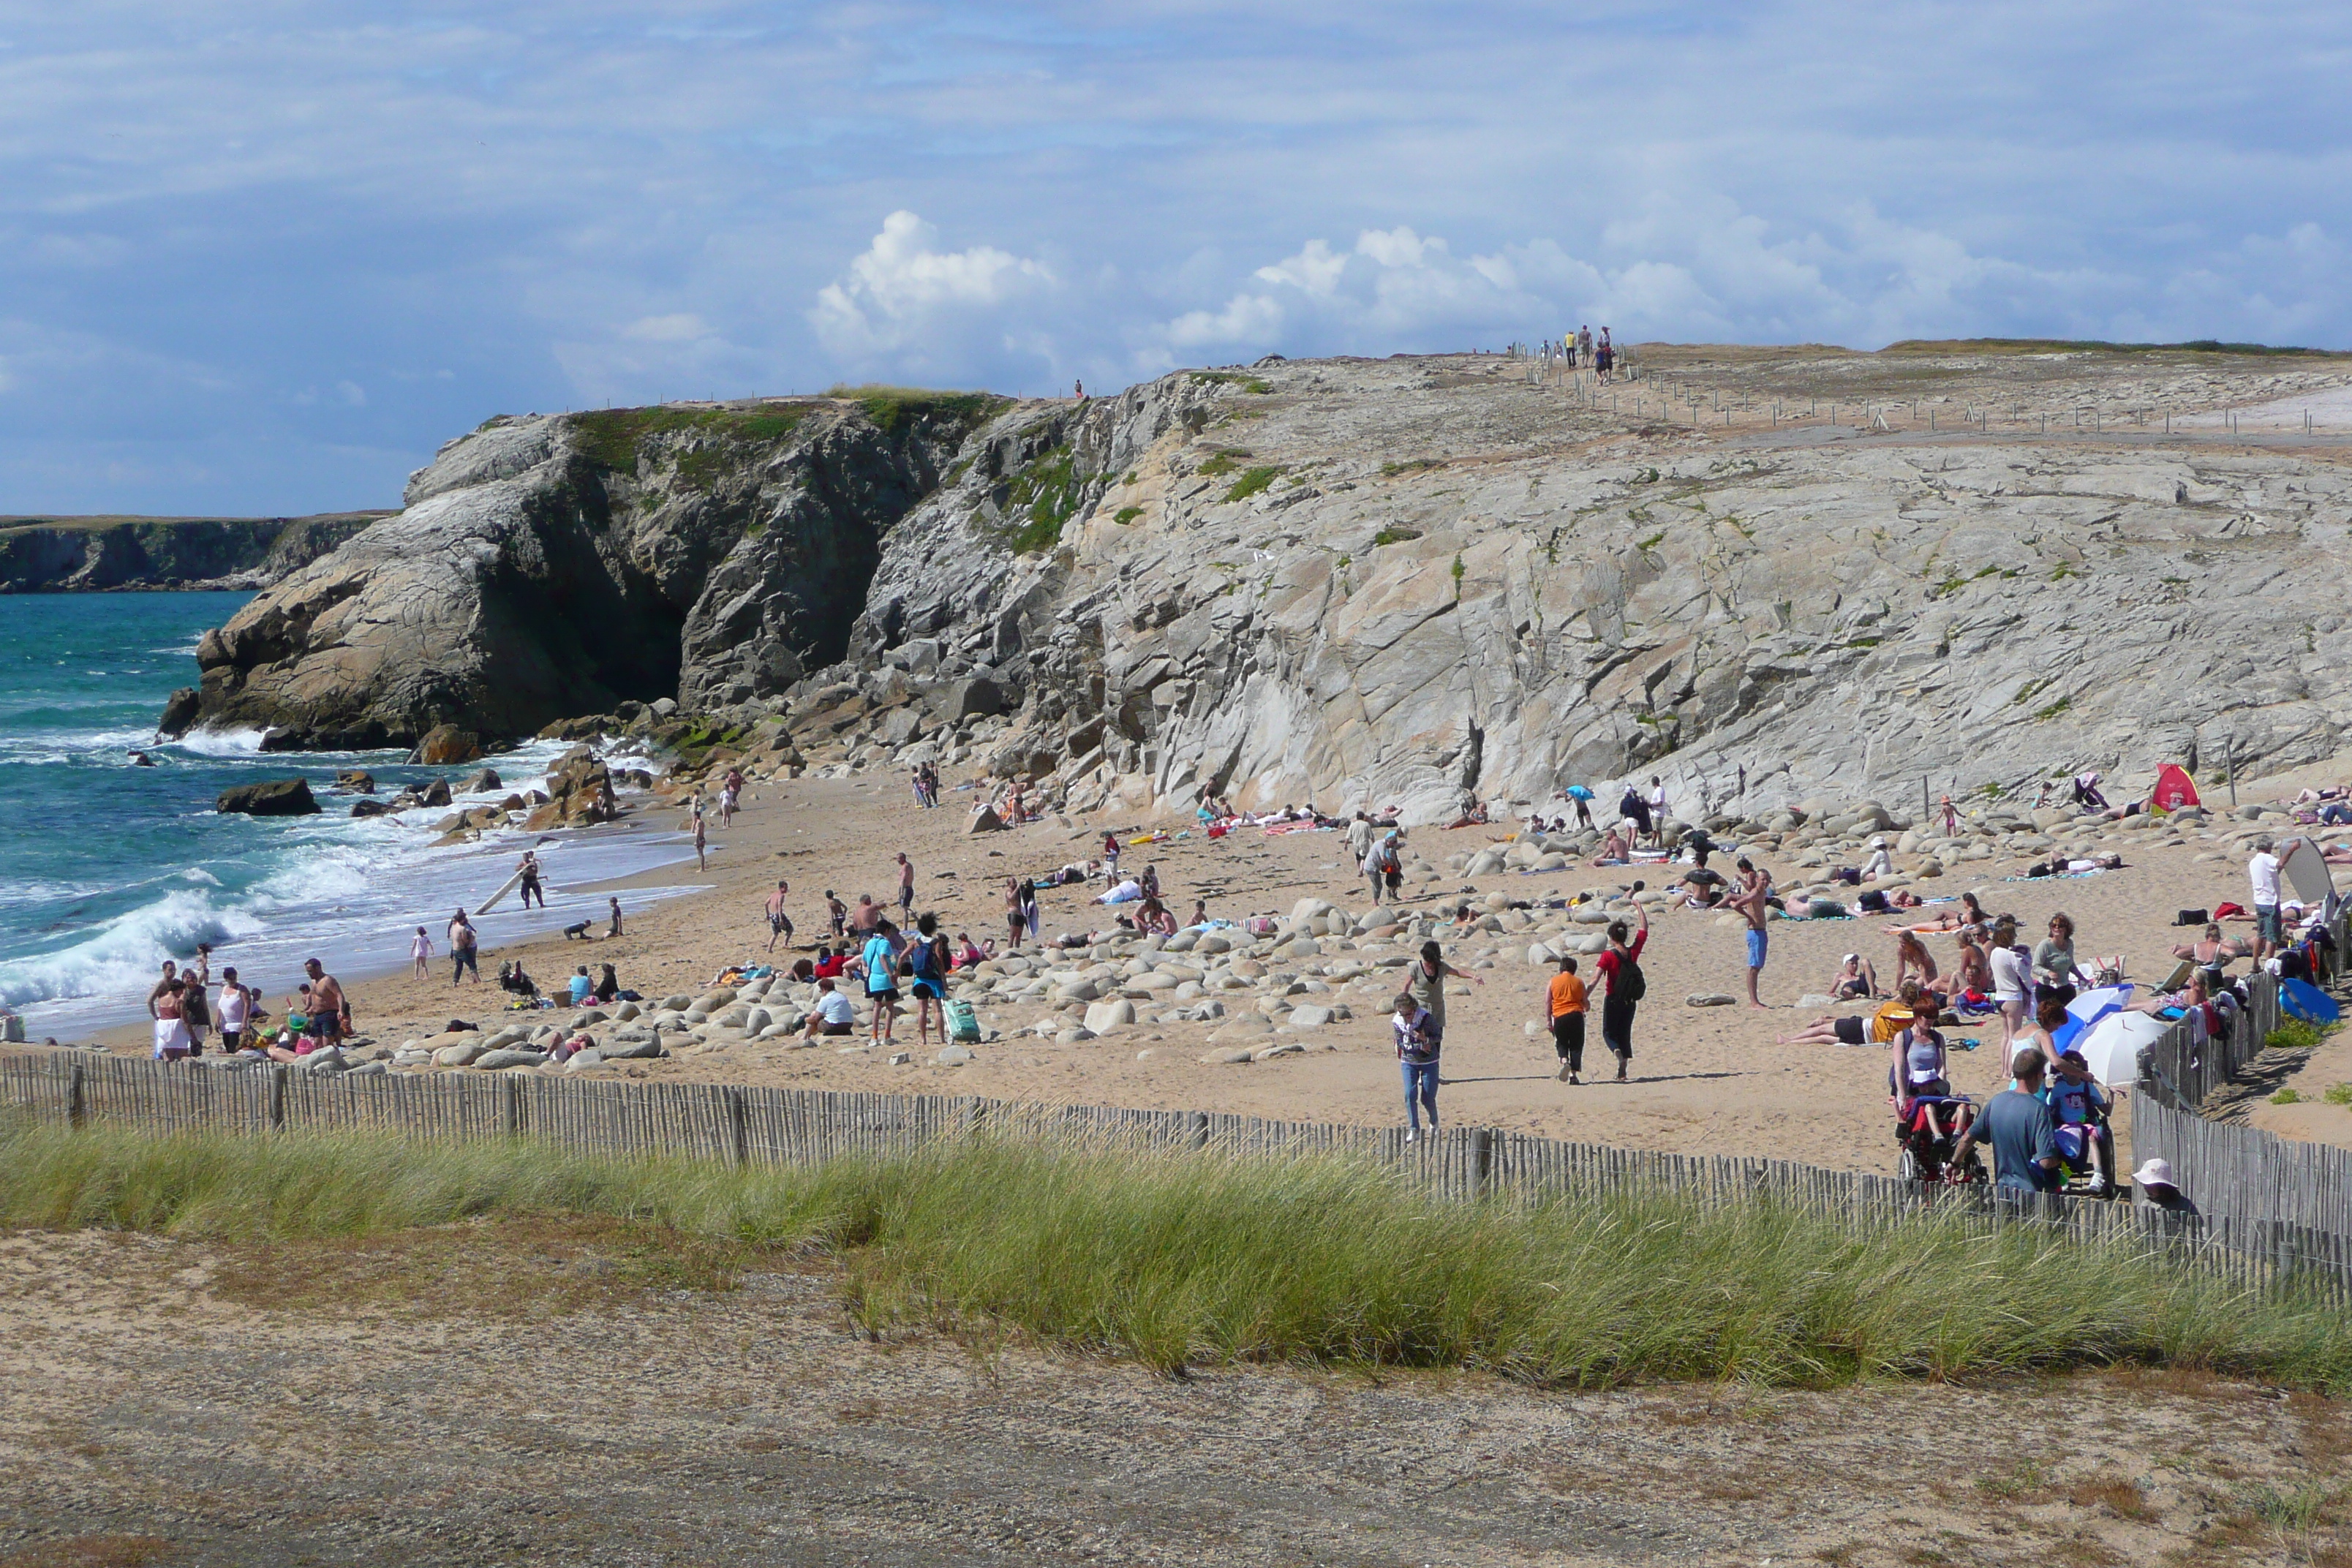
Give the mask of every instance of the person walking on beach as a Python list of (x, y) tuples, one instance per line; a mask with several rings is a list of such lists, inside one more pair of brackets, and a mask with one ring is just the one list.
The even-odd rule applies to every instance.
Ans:
[(771, 938), (766, 952), (772, 952), (779, 939), (790, 937), (793, 929), (785, 908), (788, 888), (788, 879), (780, 879), (774, 890), (766, 900), (765, 910), (771, 929)]
[(1024, 927), (1024, 910), (1018, 879), (1008, 878), (1005, 889), (1004, 903), (1009, 931), (1009, 948), (1016, 952), (1020, 948)]
[(1549, 984), (1547, 1000), (1549, 1024), (1559, 1062), (1559, 1079), (1579, 1085), (1588, 1009), (1587, 987), (1579, 976), (1576, 958), (1563, 955), (1559, 961), (1559, 971)]
[(624, 933), (622, 910), (617, 895), (608, 898), (609, 910), (609, 923), (607, 940), (619, 939)]
[(321, 961), (314, 957), (305, 961), (304, 971), (310, 980), (311, 1034), (324, 1046), (337, 1045), (351, 1030), (351, 1010), (349, 1002), (336, 979), (325, 973)]
[(221, 1047), (224, 1055), (235, 1055), (247, 1045), (247, 1034), (255, 999), (252, 993), (240, 983), (236, 967), (225, 967), (218, 1009)]
[(905, 852), (899, 851), (896, 857), (898, 871), (898, 900), (903, 921), (911, 920), (915, 897), (916, 871)]
[(1735, 864), (1739, 875), (1739, 887), (1728, 901), (1746, 919), (1747, 992), (1751, 1007), (1763, 1008), (1758, 991), (1769, 948), (1768, 916), (1770, 882), (1746, 857), (1740, 857)]
[(1667, 794), (1661, 778), (1654, 775), (1645, 803), (1649, 809), (1649, 826), (1652, 837), (1652, 847), (1662, 847), (1664, 830), (1667, 816)]
[(845, 939), (847, 912), (846, 907), (833, 889), (827, 889), (824, 894), (832, 937), (836, 942)]
[(209, 976), (209, 944), (199, 944), (197, 958), (182, 972), (182, 1016), (188, 1030), (190, 1057), (199, 1057), (203, 1054), (204, 1039), (212, 1020), (207, 994)]
[(872, 1017), (871, 1037), (873, 1043), (887, 1046), (891, 1043), (895, 1005), (898, 996), (898, 983), (899, 961), (895, 928), (885, 919), (877, 926), (866, 942), (861, 954)]
[(698, 861), (698, 870), (707, 870), (707, 830), (705, 818), (699, 808), (698, 796), (693, 822), (693, 841)]
[(1482, 977), (1455, 969), (1443, 960), (1441, 946), (1434, 941), (1424, 941), (1415, 960), (1408, 966), (1406, 988), (1415, 1001), (1429, 1014), (1432, 1037), (1442, 1040), (1446, 1024), (1444, 981), (1448, 978), (1466, 979), (1483, 986)]
[(478, 984), (481, 983), (478, 961), (478, 934), (461, 906), (449, 923), (447, 934), (453, 964), (452, 984), (457, 985), (469, 970)]
[(944, 1006), (946, 976), (951, 966), (951, 955), (946, 940), (938, 931), (935, 916), (927, 912), (917, 921), (914, 936), (906, 948), (904, 958), (918, 1017), (919, 1047), (929, 1047), (932, 1023), (936, 1018), (940, 1047), (950, 1043)]
[(522, 855), (520, 866), (522, 909), (529, 910), (535, 896), (539, 907), (544, 910), (546, 906), (545, 893), (541, 884), (541, 869), (534, 850), (526, 850)]
[(425, 979), (429, 977), (429, 961), (435, 953), (425, 925), (415, 927), (411, 947), (413, 978)]
[(1638, 962), (1649, 933), (1645, 906), (1635, 903), (1638, 930), (1629, 943), (1626, 924), (1621, 920), (1607, 927), (1608, 948), (1601, 954), (1595, 965), (1607, 983), (1602, 1009), (1602, 1042), (1618, 1058), (1616, 1081), (1626, 1082), (1633, 1048), (1633, 1027), (1636, 1008), (1647, 987)]
[(150, 994), (149, 1005), (153, 1021), (153, 1058), (158, 1060), (173, 1061), (184, 1059), (189, 1053), (189, 1037), (183, 1015), (183, 984), (175, 973), (163, 979)]
[(1442, 1049), (1442, 1026), (1409, 990), (1393, 998), (1392, 1027), (1402, 1072), (1408, 1119), (1407, 1143), (1416, 1142), (1421, 1135), (1421, 1119), (1425, 1110), (1430, 1135), (1434, 1136), (1438, 1129), (1437, 1097), (1440, 1081), (1440, 1057)]
[(2266, 835), (2256, 839), (2254, 854), (2249, 858), (2248, 868), (2256, 927), (2252, 956), (2258, 966), (2278, 950), (2282, 941), (2280, 878), (2282, 862), (2275, 854), (2273, 840)]

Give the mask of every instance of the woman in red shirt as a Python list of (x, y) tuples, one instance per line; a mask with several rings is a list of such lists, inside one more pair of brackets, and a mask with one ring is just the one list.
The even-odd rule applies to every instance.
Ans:
[(1601, 1030), (1603, 1042), (1618, 1058), (1617, 1082), (1627, 1080), (1627, 1065), (1633, 1053), (1632, 1030), (1635, 1009), (1647, 984), (1637, 962), (1649, 935), (1645, 908), (1637, 902), (1635, 908), (1638, 931), (1628, 944), (1628, 931), (1622, 921), (1612, 922), (1606, 931), (1610, 946), (1597, 958), (1596, 968), (1608, 984), (1602, 1005)]

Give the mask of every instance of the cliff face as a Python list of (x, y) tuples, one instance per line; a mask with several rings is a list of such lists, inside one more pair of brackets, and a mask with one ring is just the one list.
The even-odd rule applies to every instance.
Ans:
[(0, 592), (21, 593), (151, 588), (266, 588), (338, 547), (386, 513), (352, 512), (294, 518), (245, 519), (149, 518), (0, 518)]
[[(1402, 805), (1409, 821), (1449, 816), (1465, 798), (1545, 800), (1562, 784), (1664, 776), (1679, 808), (1835, 796), (1899, 799), (2086, 768), (2289, 764), (2335, 754), (2352, 728), (2352, 637), (2333, 592), (2352, 557), (2352, 483), (2326, 446), (2262, 449), (2193, 426), (2195, 407), (2247, 399), (2249, 373), (2144, 355), (1965, 359), (1759, 352), (1713, 364), (1652, 355), (1647, 380), (1608, 389), (1538, 384), (1525, 362), (1481, 358), (1265, 363), (1247, 372), (1181, 372), (1097, 402), (806, 403), (500, 421), (449, 447), (411, 486), (409, 509), (287, 581), (205, 642), (198, 722), (278, 726), (275, 744), (408, 741), (436, 721), (507, 735), (655, 695), (735, 722), (780, 715), (812, 765), (899, 765), (929, 756), (1034, 776), (1075, 811), (1181, 809), (1212, 786), (1245, 805)], [(2284, 397), (2347, 378), (2269, 364), (2258, 391)], [(2181, 414), (2170, 436), (2145, 408)]]
[(942, 397), (680, 407), (498, 420), (450, 444), (408, 484), (404, 510), (276, 586), (201, 644), (202, 687), (173, 706), (165, 727), (266, 728), (272, 750), (404, 744), (442, 721), (499, 738), (530, 733), (559, 717), (674, 694), (698, 707), (771, 697), (802, 675), (804, 660), (839, 658), (885, 529), (935, 484), (941, 461), (995, 400)]
[[(1182, 809), (1207, 786), (1250, 805), (1402, 805), (1409, 821), (1449, 817), (1466, 798), (1542, 801), (1561, 785), (1665, 777), (1678, 806), (1837, 798), (2010, 785), (2085, 766), (2130, 774), (2165, 761), (2275, 766), (2334, 755), (2352, 730), (2352, 637), (2334, 589), (2352, 559), (2352, 484), (2332, 450), (2256, 450), (2213, 433), (2166, 435), (2149, 409), (2245, 396), (2231, 375), (2149, 363), (1977, 361), (1840, 356), (1818, 364), (1692, 367), (1721, 401), (1667, 381), (1570, 395), (1533, 382), (1524, 360), (1268, 363), (1245, 374), (1185, 373), (1068, 415), (1047, 453), (997, 445), (893, 534), (851, 643), (855, 661), (799, 694), (792, 722), (812, 763), (908, 761), (908, 742), (1040, 777), (1075, 809)], [(955, 714), (952, 693), (975, 674), (1014, 694), (1010, 722)], [(1029, 498), (1058, 493), (1079, 500), (1050, 541)], [(1974, 421), (1990, 405), (2011, 434)], [(2303, 379), (2341, 384), (2334, 364)]]

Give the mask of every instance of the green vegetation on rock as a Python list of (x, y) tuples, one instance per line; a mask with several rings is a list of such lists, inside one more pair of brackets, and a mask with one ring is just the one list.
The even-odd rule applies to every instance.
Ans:
[(969, 428), (985, 421), (1011, 405), (1010, 399), (990, 394), (952, 392), (873, 384), (853, 386), (837, 384), (828, 390), (827, 397), (856, 402), (877, 426), (892, 435), (911, 421), (929, 418)]
[(1227, 490), (1223, 499), (1228, 503), (1243, 500), (1265, 491), (1284, 470), (1280, 466), (1260, 466), (1247, 468)]
[(731, 449), (740, 445), (778, 441), (787, 437), (809, 412), (806, 404), (770, 405), (751, 408), (684, 408), (667, 406), (590, 411), (570, 416), (575, 447), (601, 467), (615, 472), (635, 475), (644, 446), (657, 437), (688, 435), (708, 438), (680, 456), (677, 466), (682, 480), (705, 490), (737, 459)]
[(1006, 546), (1018, 554), (1034, 553), (1053, 548), (1059, 542), (1063, 527), (1084, 503), (1085, 480), (1075, 473), (1073, 452), (1066, 447), (1056, 447), (1041, 455), (1009, 478), (1001, 536)]

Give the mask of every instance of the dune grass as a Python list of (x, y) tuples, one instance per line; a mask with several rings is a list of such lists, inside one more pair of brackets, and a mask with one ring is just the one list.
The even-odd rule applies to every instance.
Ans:
[(1954, 1220), (1928, 1219), (1860, 1239), (1822, 1217), (1772, 1201), (1708, 1209), (1666, 1194), (1564, 1200), (1539, 1205), (1446, 1203), (1420, 1195), (1381, 1169), (1337, 1158), (1247, 1161), (974, 1141), (905, 1156), (845, 1158), (814, 1169), (739, 1168), (709, 1161), (589, 1159), (525, 1142), (420, 1143), (368, 1136), (164, 1136), (0, 1126), (0, 1225), (54, 1227), (100, 1226), (245, 1242), (356, 1237), (424, 1226), (568, 1215), (618, 1219), (755, 1250), (819, 1248), (837, 1258), (849, 1310), (865, 1328), (1022, 1333), (1073, 1349), (1134, 1357), (1163, 1372), (1221, 1362), (1475, 1368), (1541, 1384), (1601, 1388), (1636, 1381), (1739, 1379), (1761, 1384), (1818, 1386), (1871, 1378), (1959, 1377), (2117, 1363), (2189, 1366), (2336, 1393), (2352, 1388), (2352, 1330), (2336, 1309), (2287, 1293), (2250, 1294), (2122, 1243), (2084, 1244), (2015, 1228), (1984, 1236)]

